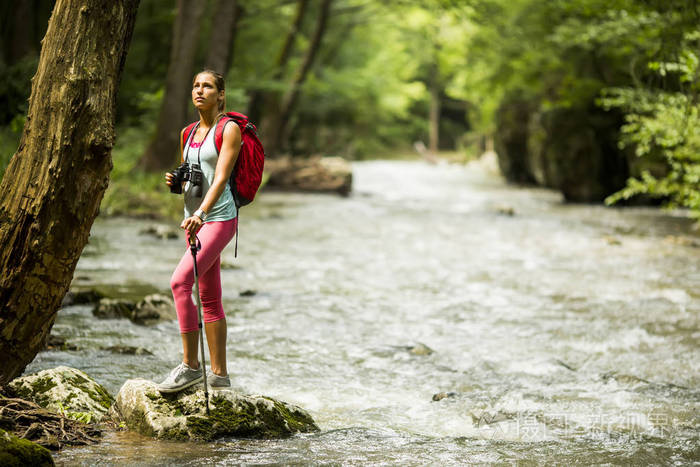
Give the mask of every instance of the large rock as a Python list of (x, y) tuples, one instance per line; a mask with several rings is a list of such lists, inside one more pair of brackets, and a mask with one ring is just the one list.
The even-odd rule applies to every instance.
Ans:
[(93, 314), (97, 317), (103, 319), (126, 318), (137, 324), (146, 325), (150, 325), (165, 321), (175, 320), (177, 317), (172, 297), (160, 294), (152, 294), (145, 297), (137, 303), (131, 300), (123, 299), (102, 298), (93, 310)]
[(151, 325), (163, 321), (168, 321), (177, 319), (174, 302), (172, 297), (160, 294), (152, 294), (147, 296), (137, 304), (133, 313), (130, 319), (137, 324)]
[(101, 298), (93, 310), (93, 315), (101, 319), (106, 319), (129, 318), (133, 315), (136, 305), (133, 301), (124, 299), (106, 298)]
[(581, 202), (600, 202), (607, 196), (622, 188), (630, 174), (629, 151), (621, 151), (618, 146), (619, 128), (623, 122), (620, 114), (612, 111), (607, 112), (593, 105), (576, 107), (561, 107), (545, 108), (541, 101), (514, 93), (503, 98), (496, 115), (496, 125), (495, 146), (501, 171), (508, 181), (519, 183), (532, 183), (561, 191), (566, 200)]
[(210, 416), (206, 415), (203, 387), (193, 388), (165, 397), (157, 391), (155, 383), (141, 379), (127, 380), (120, 390), (111, 412), (114, 419), (125, 423), (129, 428), (142, 434), (163, 439), (186, 440), (192, 439), (208, 441), (223, 437), (239, 437), (272, 438), (286, 437), (298, 432), (309, 432), (318, 430), (311, 416), (299, 407), (264, 396), (254, 395), (243, 395), (230, 390), (210, 391)]
[(550, 110), (536, 112), (530, 119), (528, 129), (529, 134), (528, 145), (529, 169), (538, 184), (560, 190), (566, 199), (571, 201), (600, 202), (607, 196), (624, 187), (630, 173), (626, 154), (618, 148), (619, 128), (622, 123), (621, 117), (616, 112), (608, 112), (595, 108), (555, 108)]
[(49, 450), (37, 444), (25, 439), (21, 439), (12, 434), (0, 429), (0, 465), (5, 466), (53, 466), (54, 462)]
[(100, 421), (108, 412), (114, 400), (110, 394), (102, 386), (80, 370), (64, 366), (41, 371), (35, 374), (17, 378), (9, 383), (9, 387), (20, 397), (32, 401), (41, 406), (54, 412), (70, 414), (70, 413), (79, 414), (89, 413), (91, 420)]
[(321, 192), (334, 192), (345, 196), (350, 193), (352, 186), (352, 168), (349, 162), (339, 157), (327, 157), (295, 158), (285, 157), (271, 160), (265, 162), (265, 171), (269, 176), (266, 186), (284, 190), (291, 190)]

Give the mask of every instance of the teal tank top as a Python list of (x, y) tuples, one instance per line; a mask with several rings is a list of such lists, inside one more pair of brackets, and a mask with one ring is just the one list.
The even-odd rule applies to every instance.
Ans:
[[(203, 174), (202, 197), (196, 197), (192, 195), (192, 188), (189, 181), (185, 184), (184, 193), (184, 218), (190, 217), (200, 206), (214, 180), (215, 170), (218, 157), (214, 141), (214, 127), (200, 144), (193, 142), (193, 137), (188, 141), (183, 153), (190, 165), (199, 163)], [(222, 193), (217, 201), (207, 214), (206, 222), (233, 220), (237, 214), (235, 203), (228, 183), (227, 182)]]

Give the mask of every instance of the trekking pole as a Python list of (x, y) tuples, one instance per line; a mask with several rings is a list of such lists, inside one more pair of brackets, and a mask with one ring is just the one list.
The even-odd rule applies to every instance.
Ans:
[(194, 269), (194, 286), (197, 304), (199, 336), (201, 352), (201, 362), (200, 366), (202, 371), (204, 387), (206, 410), (207, 417), (209, 414), (209, 403), (206, 372), (205, 368), (206, 366), (204, 343), (201, 304), (201, 300), (199, 292), (198, 277), (197, 262), (198, 240), (195, 234), (190, 234), (189, 240), (191, 253), (192, 253)]

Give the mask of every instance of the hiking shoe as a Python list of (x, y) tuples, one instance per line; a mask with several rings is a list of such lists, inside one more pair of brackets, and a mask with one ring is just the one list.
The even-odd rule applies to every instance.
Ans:
[(231, 387), (230, 379), (228, 375), (224, 376), (220, 376), (215, 374), (209, 369), (207, 372), (207, 383), (210, 388), (215, 390), (222, 389), (227, 389)]
[(184, 363), (181, 363), (173, 369), (163, 382), (157, 385), (158, 390), (162, 393), (175, 393), (203, 381), (203, 377), (201, 369), (193, 369)]

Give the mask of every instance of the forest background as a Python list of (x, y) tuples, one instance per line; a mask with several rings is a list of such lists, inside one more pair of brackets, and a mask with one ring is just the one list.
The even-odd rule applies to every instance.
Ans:
[[(176, 167), (178, 129), (196, 118), (188, 94), (193, 74), (206, 66), (224, 71), (227, 81), (227, 109), (245, 112), (257, 122), (269, 156), (339, 155), (353, 160), (405, 156), (425, 142), (428, 152), (450, 151), (461, 160), (477, 157), (493, 140), (503, 174), (509, 181), (545, 186), (560, 190), (568, 201), (662, 202), (700, 216), (700, 130), (698, 108), (700, 37), (700, 9), (696, 0), (426, 0), (422, 1), (324, 0), (261, 0), (255, 3), (230, 0), (142, 0), (118, 95), (116, 119), (117, 134), (110, 185), (102, 204), (103, 215), (148, 212), (166, 216), (179, 213), (177, 197), (168, 196), (161, 172)], [(2, 174), (19, 143), (42, 39), (54, 3), (49, 0), (3, 2), (0, 13), (0, 170)]]

